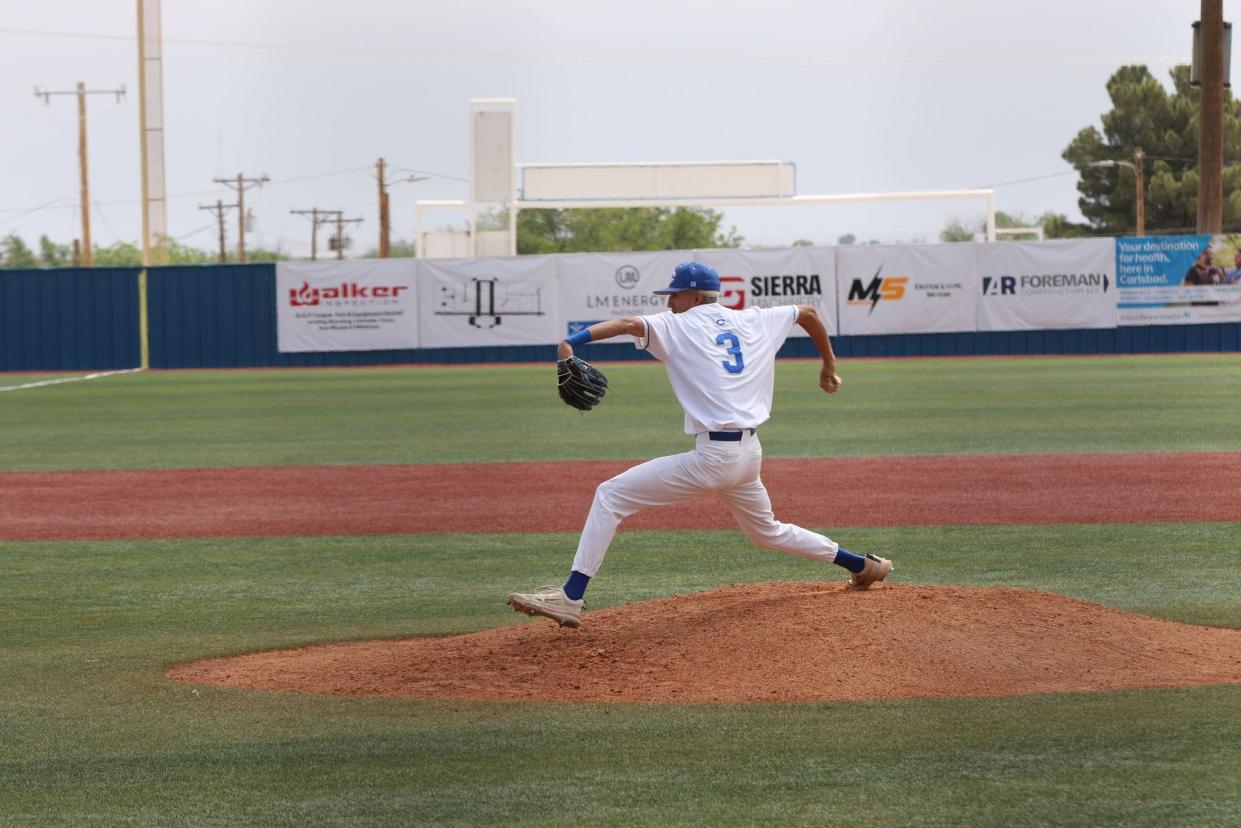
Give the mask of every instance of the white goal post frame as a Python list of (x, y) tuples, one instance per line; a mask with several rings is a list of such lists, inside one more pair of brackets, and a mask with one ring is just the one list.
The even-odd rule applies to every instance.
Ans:
[[(520, 209), (571, 209), (661, 207), (669, 208), (687, 207), (788, 206), (866, 203), (896, 201), (952, 200), (983, 199), (986, 204), (986, 241), (995, 242), (997, 238), (994, 189), (962, 189), (958, 190), (941, 190), (825, 195), (805, 195), (769, 198), (731, 198), (619, 199), (513, 200), (509, 206), (508, 224), (510, 229), (510, 255), (516, 255), (516, 215)], [(468, 201), (427, 200), (415, 202), (415, 237), (419, 242), (416, 248), (416, 256), (422, 257), (422, 228), (424, 211), (449, 209), (469, 211), (472, 231), (478, 205)]]
[[(984, 199), (986, 203), (986, 241), (996, 241), (995, 201), (993, 189), (963, 189), (829, 195), (796, 195), (796, 165), (779, 161), (553, 163), (517, 163), (515, 153), (516, 98), (474, 98), (470, 100), (469, 130), (470, 198), (462, 201), (425, 200), (415, 201), (415, 256), (424, 257), (423, 213), (427, 210), (466, 210), (470, 255), (479, 255), (478, 215), (481, 209), (500, 207), (507, 210), (507, 244), (509, 256), (517, 255), (517, 214), (522, 209), (593, 209), (597, 208), (783, 206), (838, 204), (896, 201)], [(526, 199), (527, 169), (537, 173), (530, 185), (535, 197)], [(599, 193), (601, 197), (588, 197), (583, 194)]]

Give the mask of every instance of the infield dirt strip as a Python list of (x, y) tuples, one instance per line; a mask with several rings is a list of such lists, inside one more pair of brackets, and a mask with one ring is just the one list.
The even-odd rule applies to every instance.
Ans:
[[(446, 532), (577, 532), (581, 527), (597, 484), (633, 465), (633, 461), (337, 466), (0, 473), (0, 541), (291, 535), (365, 535)], [(1022, 524), (1241, 520), (1241, 453), (1196, 453), (858, 457), (764, 460), (763, 473), (778, 519), (812, 527), (980, 524)], [(642, 511), (625, 522), (621, 529), (736, 528), (726, 510), (708, 495), (697, 510), (683, 506)]]
[[(863, 593), (845, 589), (844, 574), (829, 566), (829, 581), (743, 585), (589, 612), (582, 630), (564, 630), (542, 619), (461, 636), (332, 644), (182, 665), (168, 672), (175, 679), (249, 689), (368, 696), (505, 700), (716, 703), (1011, 695), (1241, 682), (1241, 630), (1215, 629), (1154, 619), (1033, 590), (902, 584), (897, 576)], [(0, 540), (27, 540), (289, 535), (364, 535), (442, 532), (577, 532), (598, 484), (633, 462), (573, 462), (0, 473)], [(763, 472), (778, 518), (811, 527), (888, 525), (1241, 521), (1241, 453), (1171, 453), (765, 459)], [(630, 518), (623, 529), (735, 528), (725, 509), (707, 496), (697, 508), (653, 509)]]

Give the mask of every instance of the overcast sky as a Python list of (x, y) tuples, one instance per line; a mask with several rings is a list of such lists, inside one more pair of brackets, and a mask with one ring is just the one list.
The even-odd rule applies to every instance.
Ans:
[[(413, 238), (414, 200), (466, 198), (469, 98), (508, 97), (517, 99), (516, 154), (518, 162), (780, 160), (796, 163), (800, 195), (996, 187), (998, 209), (1034, 215), (1050, 209), (1078, 218), (1074, 175), (1059, 155), (1079, 129), (1094, 124), (1109, 107), (1104, 82), (1123, 63), (1145, 63), (1166, 85), (1169, 67), (1188, 60), (1198, 0), (1050, 0), (1028, 5), (981, 0), (878, 0), (839, 2), (691, 0), (351, 0), (164, 0), (166, 144), (170, 234), (189, 245), (214, 248), (214, 218), (198, 206), (234, 196), (212, 177), (267, 174), (272, 182), (247, 194), (258, 223), (247, 244), (306, 254), (310, 223), (290, 209), (337, 208), (364, 219), (355, 231), (358, 254), (376, 245), (375, 160), (433, 177), (391, 189), (394, 237)], [(135, 0), (0, 0), (0, 236), (14, 231), (33, 243), (41, 233), (64, 243), (79, 235), (76, 104), (71, 95), (43, 104), (33, 89), (70, 90), (81, 80), (94, 90), (126, 86), (128, 97), (92, 96), (88, 101), (94, 242), (137, 241), (140, 232), (136, 24)], [(843, 233), (884, 241), (935, 240), (948, 219), (981, 217), (981, 201), (728, 209), (725, 218), (753, 245), (783, 245), (802, 238), (830, 245)], [(444, 213), (437, 224), (463, 220), (460, 214)]]

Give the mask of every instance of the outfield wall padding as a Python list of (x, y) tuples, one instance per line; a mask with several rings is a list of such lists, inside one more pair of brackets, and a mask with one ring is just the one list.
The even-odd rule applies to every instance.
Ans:
[[(554, 345), (499, 346), (368, 351), (280, 353), (277, 348), (274, 265), (264, 263), (240, 265), (176, 266), (148, 269), (150, 367), (167, 369), (305, 366), (343, 366), (548, 361), (554, 357)], [(80, 269), (0, 271), (0, 371), (66, 371), (128, 368), (140, 365), (138, 268), (96, 268)], [(1086, 329), (834, 336), (834, 349), (843, 358), (930, 356), (1104, 354), (1241, 351), (1241, 322)], [(589, 359), (609, 361), (651, 358), (628, 344), (602, 343), (584, 346), (580, 352)], [(809, 339), (790, 339), (779, 353), (786, 357), (811, 357), (816, 354)]]
[(136, 367), (140, 362), (138, 268), (94, 268), (90, 269), (50, 269), (0, 270), (0, 371), (86, 371)]

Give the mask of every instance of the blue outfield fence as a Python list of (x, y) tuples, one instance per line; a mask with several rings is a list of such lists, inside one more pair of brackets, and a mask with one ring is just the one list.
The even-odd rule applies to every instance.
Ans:
[(90, 269), (54, 269), (0, 270), (0, 371), (86, 371), (137, 367), (140, 363), (138, 268), (94, 268)]
[[(435, 358), (435, 352), (457, 349), (358, 351), (307, 353), (279, 353), (278, 348), (275, 297), (275, 268), (273, 263), (161, 267), (148, 269), (148, 305), (150, 317), (150, 368), (215, 368), (321, 366), (356, 366), (429, 362), (484, 361)], [(482, 351), (508, 351), (512, 348), (478, 349)]]
[[(307, 353), (278, 353), (274, 264), (264, 264), (159, 267), (148, 269), (149, 366), (153, 368), (226, 368), (300, 366), (344, 366), (546, 361), (554, 358), (554, 345), (477, 347)], [(138, 268), (77, 269), (0, 271), (0, 371), (65, 371), (131, 368), (141, 364)], [(1098, 354), (1241, 351), (1241, 322), (1193, 325), (1160, 325), (1097, 329), (850, 336), (833, 337), (834, 348), (841, 357)], [(584, 346), (580, 352), (589, 359), (607, 361), (651, 359), (628, 344), (600, 343)], [(799, 337), (788, 341), (779, 354), (786, 357), (814, 357), (813, 342)]]

